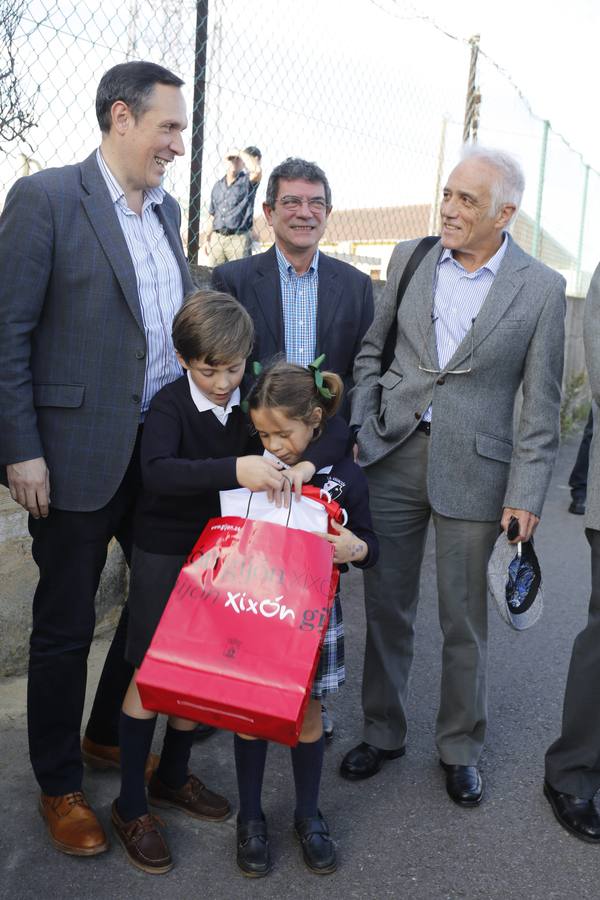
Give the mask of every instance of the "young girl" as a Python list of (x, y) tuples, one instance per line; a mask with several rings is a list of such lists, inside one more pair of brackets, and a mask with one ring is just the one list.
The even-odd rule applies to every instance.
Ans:
[[(265, 449), (286, 466), (292, 466), (302, 459), (309, 444), (319, 436), (326, 419), (334, 415), (340, 403), (343, 387), (340, 376), (279, 361), (260, 375), (249, 397), (250, 416)], [(296, 794), (295, 831), (302, 847), (304, 862), (316, 874), (329, 874), (336, 870), (335, 848), (326, 822), (317, 807), (324, 747), (321, 712), (321, 698), (327, 693), (336, 692), (345, 679), (342, 614), (339, 594), (336, 595), (298, 745), (291, 752)], [(378, 544), (372, 529), (366, 479), (360, 468), (346, 456), (342, 461), (317, 472), (310, 484), (324, 488), (348, 513), (348, 528), (335, 524), (336, 535), (321, 535), (334, 544), (334, 563), (341, 565), (348, 563), (364, 568), (375, 564), (378, 553)], [(261, 804), (261, 792), (268, 742), (239, 734), (233, 737), (240, 804), (237, 826), (237, 863), (245, 875), (258, 877), (268, 874), (271, 868), (266, 821)]]

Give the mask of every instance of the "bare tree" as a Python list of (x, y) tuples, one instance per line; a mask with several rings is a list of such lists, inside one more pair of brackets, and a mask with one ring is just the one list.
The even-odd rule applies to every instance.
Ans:
[(0, 0), (0, 139), (4, 141), (12, 141), (16, 139), (22, 139), (34, 124), (33, 113), (33, 100), (27, 96), (17, 74), (15, 36), (26, 6), (25, 0)]

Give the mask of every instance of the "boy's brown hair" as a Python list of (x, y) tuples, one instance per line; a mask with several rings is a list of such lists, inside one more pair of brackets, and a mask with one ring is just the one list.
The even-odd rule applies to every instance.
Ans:
[(254, 327), (250, 315), (238, 301), (228, 294), (209, 290), (198, 290), (187, 298), (175, 316), (172, 327), (172, 338), (175, 349), (186, 362), (202, 359), (210, 366), (224, 365), (236, 359), (249, 357), (254, 343)]

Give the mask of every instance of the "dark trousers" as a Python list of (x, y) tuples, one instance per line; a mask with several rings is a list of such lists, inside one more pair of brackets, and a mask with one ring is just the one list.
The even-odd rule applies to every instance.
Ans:
[(574, 640), (564, 699), (561, 735), (550, 747), (546, 753), (545, 766), (546, 778), (556, 790), (590, 800), (600, 788), (600, 706), (598, 700), (598, 687), (600, 683), (600, 531), (586, 528), (586, 534), (591, 550), (592, 585), (587, 624)]
[(585, 427), (575, 462), (569, 478), (569, 485), (571, 489), (571, 494), (573, 499), (585, 502), (587, 491), (587, 484), (590, 446), (593, 432), (593, 422), (592, 411), (590, 410), (589, 416)]
[[(95, 597), (111, 538), (116, 537), (129, 564), (131, 554), (133, 515), (140, 480), (139, 433), (131, 460), (120, 487), (105, 507), (91, 512), (72, 512), (52, 508), (47, 519), (29, 519), (29, 529), (33, 540), (32, 551), (40, 576), (34, 597), (28, 685), (28, 723), (30, 756), (35, 775), (44, 793), (54, 796), (81, 790), (83, 770), (80, 747), (80, 733), (86, 689), (87, 660), (95, 625)], [(118, 717), (124, 694), (134, 671), (124, 658), (128, 611), (124, 609), (103, 669), (87, 731), (88, 737), (100, 743), (118, 745)]]

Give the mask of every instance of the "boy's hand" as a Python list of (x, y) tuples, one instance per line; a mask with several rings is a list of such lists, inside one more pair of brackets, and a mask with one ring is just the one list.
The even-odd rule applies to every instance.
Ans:
[(331, 524), (339, 534), (317, 533), (322, 537), (326, 539), (334, 545), (334, 555), (333, 562), (339, 564), (351, 562), (358, 562), (364, 560), (368, 553), (368, 547), (365, 541), (355, 536), (351, 531), (335, 521), (331, 519)]
[(237, 457), (236, 464), (236, 475), (239, 485), (251, 491), (266, 491), (271, 502), (275, 502), (276, 507), (284, 506), (288, 508), (290, 500), (290, 481), (284, 477), (282, 472), (275, 463), (259, 456)]
[(293, 466), (287, 468), (284, 473), (286, 478), (290, 481), (291, 489), (294, 492), (296, 501), (300, 501), (302, 489), (302, 485), (310, 481), (314, 475), (316, 470), (314, 465), (307, 461), (301, 461)]

